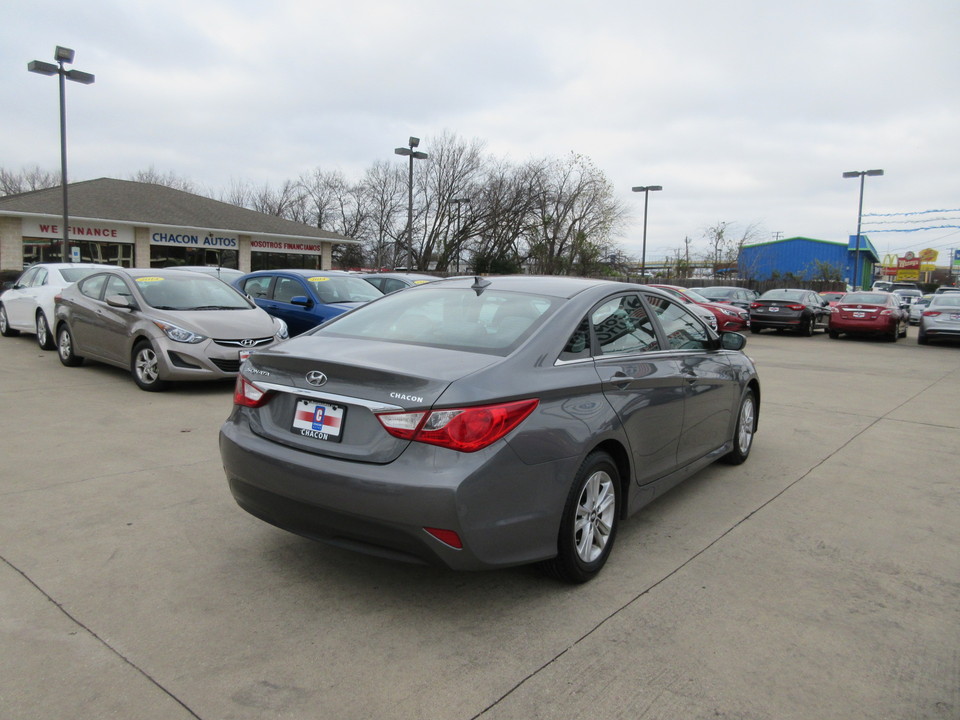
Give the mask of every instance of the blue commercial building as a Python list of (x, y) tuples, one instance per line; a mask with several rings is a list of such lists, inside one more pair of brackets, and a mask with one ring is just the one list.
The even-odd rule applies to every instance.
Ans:
[[(742, 247), (738, 261), (738, 274), (745, 279), (766, 280), (790, 274), (799, 279), (809, 281), (823, 279), (823, 270), (827, 268), (838, 271), (847, 283), (853, 284), (857, 253), (857, 235), (852, 235), (846, 243), (798, 237), (748, 245)], [(858, 286), (869, 288), (872, 283), (874, 266), (881, 261), (875, 248), (866, 236), (861, 234), (859, 240), (859, 265), (856, 272)]]

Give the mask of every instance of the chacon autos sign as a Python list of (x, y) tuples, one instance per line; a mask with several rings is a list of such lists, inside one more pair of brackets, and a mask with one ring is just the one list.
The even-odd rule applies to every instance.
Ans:
[(239, 246), (239, 240), (237, 235), (224, 234), (212, 231), (205, 232), (194, 229), (172, 229), (168, 228), (160, 229), (150, 228), (150, 244), (155, 245), (170, 245), (200, 247), (214, 249), (218, 248), (235, 249)]

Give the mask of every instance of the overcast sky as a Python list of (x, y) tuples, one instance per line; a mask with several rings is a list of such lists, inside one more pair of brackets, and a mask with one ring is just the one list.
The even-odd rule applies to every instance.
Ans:
[(690, 236), (694, 249), (704, 249), (703, 229), (726, 221), (735, 234), (754, 224), (760, 241), (797, 235), (841, 242), (856, 231), (859, 180), (841, 178), (843, 171), (883, 168), (885, 176), (866, 178), (863, 231), (881, 252), (960, 247), (960, 2), (956, 0), (804, 0), (798, 3), (763, 0), (644, 2), (640, 0), (483, 0), (323, 0), (90, 0), (75, 4), (45, 0), (5, 0), (0, 25), (0, 167), (60, 170), (57, 80), (26, 72), (28, 60), (52, 61), (57, 44), (76, 49), (75, 68), (96, 75), (95, 85), (67, 85), (69, 179), (124, 178), (149, 167), (184, 178), (215, 194), (236, 182), (278, 184), (315, 168), (340, 169), (353, 180), (377, 160), (406, 162), (392, 153), (411, 135), (422, 137), (421, 151), (444, 132), (482, 141), (491, 156), (516, 162), (577, 152), (590, 158), (605, 173), (633, 213), (620, 246), (639, 257), (644, 203), (632, 185), (662, 185), (664, 191), (650, 194), (647, 235), (648, 261), (673, 253)]

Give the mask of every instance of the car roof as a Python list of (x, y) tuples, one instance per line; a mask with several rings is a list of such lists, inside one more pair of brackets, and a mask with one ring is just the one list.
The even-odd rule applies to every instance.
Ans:
[(247, 274), (249, 276), (282, 274), (295, 275), (303, 277), (326, 276), (360, 277), (354, 273), (336, 270), (328, 270), (308, 269), (293, 268), (289, 269), (275, 269), (255, 271)]
[(608, 280), (563, 276), (508, 275), (510, 276), (462, 276), (440, 280), (417, 289), (444, 287), (482, 289), (492, 287), (496, 289), (520, 293), (546, 295), (564, 298), (570, 298), (584, 291), (595, 288), (606, 288), (612, 290), (635, 290), (653, 287)]
[(437, 276), (424, 274), (400, 272), (368, 272), (358, 274), (357, 276), (365, 279), (370, 278), (387, 278), (406, 279), (436, 281), (444, 278)]

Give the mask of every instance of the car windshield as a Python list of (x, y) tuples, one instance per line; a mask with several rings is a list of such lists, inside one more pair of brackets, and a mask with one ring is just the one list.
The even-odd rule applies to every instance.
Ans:
[(433, 288), (426, 285), (411, 292), (394, 293), (313, 330), (309, 334), (330, 334), (347, 337), (376, 339), (407, 344), (431, 346), (505, 356), (531, 334), (559, 301), (547, 296), (488, 290), (479, 294), (468, 288)]
[(84, 278), (94, 273), (102, 270), (102, 268), (66, 268), (59, 271), (65, 281), (72, 283)]
[(844, 296), (842, 302), (845, 304), (863, 304), (886, 305), (890, 296), (885, 293), (878, 293), (861, 292), (857, 293), (849, 293)]
[(776, 300), (799, 301), (803, 301), (805, 298), (805, 291), (801, 290), (776, 289), (765, 292), (759, 299), (762, 300)]
[(316, 274), (305, 279), (312, 287), (318, 298), (325, 303), (354, 302), (368, 302), (382, 296), (381, 292), (372, 285), (359, 277), (351, 276), (339, 276)]
[(135, 278), (137, 286), (145, 302), (154, 308), (168, 310), (245, 310), (251, 307), (250, 303), (242, 294), (215, 278), (204, 274), (183, 272), (183, 275), (145, 276)]
[(699, 292), (705, 296), (711, 298), (729, 298), (734, 295), (735, 291), (733, 288), (715, 287), (708, 287), (703, 289)]
[(960, 307), (960, 293), (946, 293), (948, 294), (943, 294), (932, 299), (929, 306), (930, 308), (937, 307)]
[(821, 297), (829, 301), (836, 301), (841, 299), (845, 294), (841, 292), (827, 292), (825, 293), (821, 293)]

